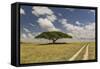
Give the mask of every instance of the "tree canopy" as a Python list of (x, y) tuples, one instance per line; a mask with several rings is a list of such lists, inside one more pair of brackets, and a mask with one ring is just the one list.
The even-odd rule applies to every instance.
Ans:
[(51, 31), (49, 32), (43, 32), (35, 37), (36, 38), (42, 38), (50, 40), (52, 40), (54, 44), (56, 40), (64, 38), (71, 38), (73, 37), (69, 35), (59, 31)]

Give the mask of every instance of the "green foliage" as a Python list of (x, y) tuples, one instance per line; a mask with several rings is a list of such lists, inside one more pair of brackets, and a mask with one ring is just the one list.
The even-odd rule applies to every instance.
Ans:
[(35, 37), (36, 38), (42, 38), (50, 40), (55, 40), (56, 42), (57, 39), (66, 38), (71, 38), (73, 37), (69, 35), (62, 32), (56, 31), (51, 31), (49, 32), (44, 32)]

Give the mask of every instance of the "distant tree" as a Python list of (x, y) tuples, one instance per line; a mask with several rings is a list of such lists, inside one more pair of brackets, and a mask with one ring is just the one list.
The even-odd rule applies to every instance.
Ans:
[(55, 43), (58, 39), (67, 38), (71, 38), (73, 37), (69, 35), (62, 32), (56, 31), (52, 31), (48, 32), (43, 32), (35, 37), (36, 38), (42, 38), (50, 40), (52, 40), (52, 43)]

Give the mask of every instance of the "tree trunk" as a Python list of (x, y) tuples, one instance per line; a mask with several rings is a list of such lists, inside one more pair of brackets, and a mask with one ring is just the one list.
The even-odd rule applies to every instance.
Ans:
[(56, 40), (52, 40), (53, 42), (54, 45), (56, 41)]

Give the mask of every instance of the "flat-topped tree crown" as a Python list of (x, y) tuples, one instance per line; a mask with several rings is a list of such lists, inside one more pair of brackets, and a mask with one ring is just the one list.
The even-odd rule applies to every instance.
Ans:
[(50, 40), (52, 40), (53, 44), (54, 42), (55, 44), (56, 40), (64, 38), (71, 38), (73, 37), (65, 33), (58, 31), (51, 31), (49, 32), (43, 32), (35, 37), (36, 38), (42, 38)]

